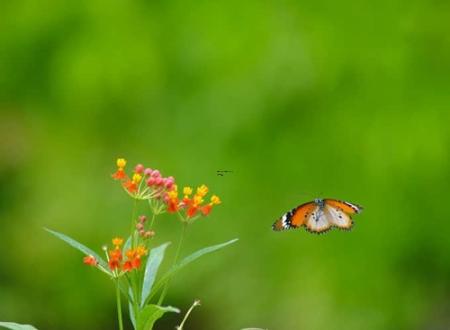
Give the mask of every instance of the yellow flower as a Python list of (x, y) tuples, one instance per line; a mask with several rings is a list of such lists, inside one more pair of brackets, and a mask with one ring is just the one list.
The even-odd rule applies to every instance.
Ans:
[(141, 257), (147, 254), (148, 251), (147, 250), (144, 246), (140, 245), (136, 248), (136, 254), (140, 257)]
[(201, 185), (201, 186), (197, 188), (197, 190), (196, 194), (202, 197), (204, 197), (208, 192), (208, 187), (205, 185)]
[(215, 195), (214, 194), (211, 198), (211, 204), (216, 205), (217, 205), (221, 203), (221, 201), (219, 197)]
[(114, 246), (119, 247), (123, 244), (123, 238), (117, 237), (116, 237), (112, 239), (112, 242)]
[(118, 158), (116, 162), (117, 167), (118, 167), (123, 169), (126, 165), (127, 162), (126, 161), (124, 158)]
[(193, 191), (191, 187), (184, 187), (183, 192), (183, 193), (185, 196), (186, 197), (187, 197), (192, 194), (192, 190)]
[(133, 176), (132, 181), (135, 183), (139, 183), (141, 181), (142, 177), (140, 174), (136, 173)]
[(197, 206), (201, 204), (202, 202), (203, 204), (203, 200), (202, 196), (201, 196), (197, 194), (196, 194), (193, 199), (193, 202), (194, 206)]
[(167, 196), (172, 200), (177, 198), (178, 197), (178, 193), (176, 189), (172, 190), (171, 189), (168, 193), (167, 191)]

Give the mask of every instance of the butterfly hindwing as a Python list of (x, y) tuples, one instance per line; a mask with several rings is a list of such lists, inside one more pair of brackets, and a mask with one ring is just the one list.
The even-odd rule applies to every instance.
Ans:
[(322, 233), (330, 229), (333, 225), (332, 220), (328, 213), (318, 207), (310, 214), (305, 224), (308, 231), (315, 233)]
[(353, 221), (351, 217), (340, 209), (329, 205), (326, 205), (325, 210), (329, 218), (331, 223), (335, 226), (342, 229), (349, 229), (353, 226)]

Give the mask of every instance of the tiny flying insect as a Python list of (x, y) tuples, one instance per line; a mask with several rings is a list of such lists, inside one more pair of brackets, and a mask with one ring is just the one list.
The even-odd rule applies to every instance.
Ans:
[(346, 230), (350, 230), (353, 224), (352, 215), (361, 213), (363, 209), (361, 206), (344, 201), (333, 199), (320, 199), (318, 198), (313, 201), (302, 204), (285, 213), (273, 224), (272, 229), (275, 231), (279, 231), (298, 228), (304, 226), (307, 231), (314, 233), (323, 233), (334, 227)]

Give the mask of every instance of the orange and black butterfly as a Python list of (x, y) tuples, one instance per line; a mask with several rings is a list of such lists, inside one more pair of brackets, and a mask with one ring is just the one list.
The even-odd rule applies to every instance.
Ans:
[(289, 211), (283, 215), (273, 224), (272, 229), (278, 231), (298, 228), (304, 226), (309, 231), (315, 233), (322, 233), (334, 227), (347, 230), (351, 229), (353, 222), (351, 216), (362, 212), (362, 207), (351, 203), (334, 199), (315, 199), (314, 201), (303, 204)]

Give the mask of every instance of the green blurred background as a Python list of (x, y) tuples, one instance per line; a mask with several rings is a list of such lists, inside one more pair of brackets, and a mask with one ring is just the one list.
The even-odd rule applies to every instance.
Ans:
[[(0, 320), (30, 323), (41, 329), (114, 329), (116, 321), (113, 284), (100, 273), (81, 264), (81, 254), (41, 230), (45, 226), (63, 232), (98, 250), (114, 236), (127, 233), (132, 202), (111, 178), (117, 156), (128, 158), (130, 166), (140, 162), (174, 176), (180, 185), (206, 184), (224, 201), (209, 217), (190, 227), (184, 253), (239, 236), (237, 245), (200, 260), (182, 272), (173, 282), (166, 301), (186, 311), (195, 298), (203, 302), (188, 322), (187, 329), (225, 330), (258, 327), (274, 330), (371, 329), (450, 329), (450, 217), (448, 211), (450, 192), (450, 92), (450, 3), (446, 1), (251, 1), (45, 1), (0, 1), (0, 201)], [(365, 206), (352, 232), (333, 231), (320, 237), (301, 230), (277, 233), (271, 231), (271, 223), (285, 211), (317, 196), (345, 199)], [(181, 229), (174, 217), (164, 215), (158, 224), (156, 243), (176, 240)], [(176, 314), (158, 323), (158, 329), (173, 329), (181, 317)], [(234, 172), (222, 177), (215, 175), (220, 168)]]

